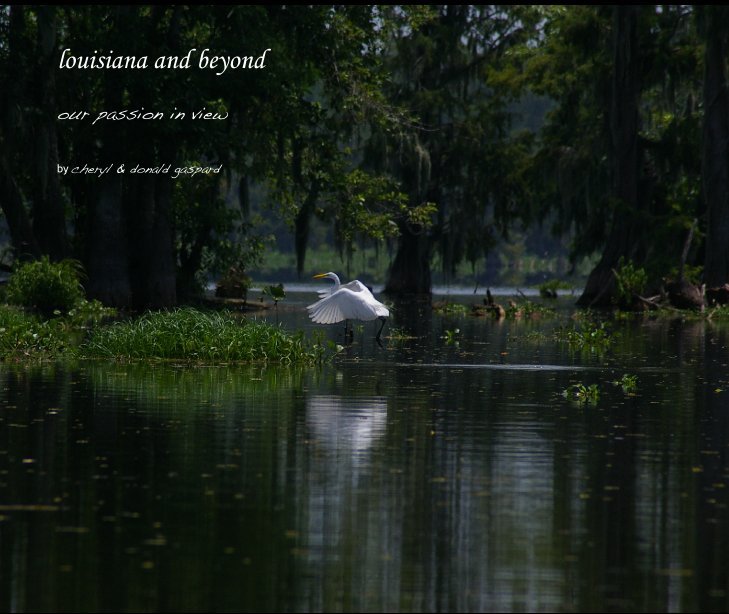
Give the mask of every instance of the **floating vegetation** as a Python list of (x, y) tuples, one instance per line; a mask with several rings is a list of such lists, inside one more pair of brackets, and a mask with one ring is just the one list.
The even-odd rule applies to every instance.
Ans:
[(551, 316), (556, 315), (556, 310), (528, 300), (524, 300), (518, 303), (513, 300), (509, 300), (507, 308), (496, 302), (489, 292), (482, 304), (467, 305), (445, 301), (433, 303), (433, 311), (437, 314), (443, 316), (461, 316), (470, 315), (478, 317), (491, 316), (498, 319), (506, 317), (513, 319), (523, 319), (535, 318), (547, 315)]
[(540, 330), (534, 330), (530, 331), (523, 335), (524, 339), (531, 342), (543, 342), (548, 340), (549, 338), (547, 334)]
[(571, 385), (562, 392), (562, 396), (568, 399), (576, 402), (580, 404), (588, 404), (595, 405), (599, 399), (600, 393), (598, 385), (594, 384), (586, 385), (582, 383), (577, 383)]
[(148, 313), (135, 320), (120, 322), (95, 330), (89, 339), (80, 349), (81, 356), (120, 359), (171, 359), (198, 362), (275, 362), (309, 364), (321, 362), (326, 354), (325, 346), (321, 342), (307, 343), (302, 332), (292, 335), (279, 327), (260, 322), (237, 319), (223, 312), (205, 312), (190, 308), (183, 308), (172, 311)]
[(571, 348), (595, 352), (600, 352), (604, 351), (612, 345), (617, 334), (605, 328), (605, 322), (598, 323), (584, 322), (580, 329), (576, 328), (569, 329), (561, 328), (556, 331), (554, 336), (555, 340), (568, 343)]
[(574, 312), (571, 316), (572, 319), (576, 321), (585, 321), (594, 322), (598, 321), (603, 317), (600, 313), (595, 310), (589, 308), (580, 309)]
[(522, 319), (536, 318), (544, 316), (552, 316), (556, 315), (556, 311), (553, 309), (532, 301), (526, 300), (518, 303), (511, 301), (506, 309), (506, 317), (514, 319)]
[(445, 330), (444, 334), (441, 338), (445, 339), (446, 344), (458, 344), (457, 336), (460, 334), (460, 329), (456, 328), (451, 330), (449, 329)]
[(417, 337), (409, 333), (402, 328), (394, 327), (389, 327), (389, 334), (385, 337), (388, 339), (399, 342), (403, 341), (416, 339)]
[(435, 313), (442, 316), (463, 316), (469, 314), (472, 309), (468, 306), (463, 304), (446, 301), (441, 301), (433, 304), (432, 308)]
[(638, 377), (636, 375), (632, 375), (624, 374), (620, 379), (612, 382), (613, 385), (621, 387), (622, 391), (626, 394), (634, 394), (637, 388)]

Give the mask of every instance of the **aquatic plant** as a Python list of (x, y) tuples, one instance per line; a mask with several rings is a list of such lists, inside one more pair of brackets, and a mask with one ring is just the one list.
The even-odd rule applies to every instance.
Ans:
[(90, 301), (82, 298), (73, 309), (69, 310), (65, 317), (61, 319), (69, 328), (82, 328), (93, 324), (97, 324), (108, 318), (116, 316), (118, 312), (115, 308), (105, 306), (99, 301), (95, 299)]
[(549, 338), (543, 331), (539, 330), (532, 330), (534, 331), (529, 331), (525, 334), (523, 336), (524, 339), (531, 342), (541, 342), (545, 341)]
[(441, 338), (445, 339), (446, 344), (458, 344), (457, 337), (460, 333), (460, 329), (456, 328), (457, 329), (449, 329), (445, 330), (444, 334)]
[(271, 285), (267, 286), (262, 289), (262, 295), (269, 295), (274, 302), (276, 307), (279, 301), (284, 299), (286, 295), (283, 284), (281, 283), (275, 285)]
[(202, 362), (275, 362), (311, 364), (322, 361), (326, 351), (323, 344), (306, 342), (302, 332), (292, 335), (280, 327), (261, 322), (235, 318), (226, 312), (205, 312), (190, 308), (183, 308), (172, 311), (146, 313), (138, 319), (115, 323), (95, 330), (80, 349), (80, 356), (122, 359), (171, 359)]
[(605, 328), (604, 322), (599, 323), (584, 321), (581, 328), (573, 328), (569, 329), (561, 328), (555, 331), (555, 340), (568, 343), (571, 348), (596, 352), (602, 352), (612, 345), (616, 334)]
[(637, 388), (638, 377), (636, 375), (632, 375), (624, 374), (620, 379), (612, 382), (614, 386), (620, 386), (623, 392), (627, 394), (633, 394)]
[(444, 301), (442, 302), (434, 303), (432, 308), (435, 313), (442, 316), (460, 316), (467, 315), (472, 309), (468, 306), (463, 304)]
[(581, 404), (596, 404), (599, 399), (600, 393), (598, 385), (594, 384), (586, 385), (582, 383), (577, 383), (571, 385), (563, 391), (562, 396), (569, 399), (577, 402)]
[(68, 346), (68, 334), (63, 332), (61, 327), (56, 321), (44, 322), (34, 315), (28, 314), (16, 307), (0, 305), (0, 360), (33, 358), (34, 359), (43, 359), (55, 357), (61, 354)]
[(65, 355), (69, 349), (78, 344), (80, 331), (90, 325), (95, 325), (117, 313), (115, 309), (105, 307), (98, 301), (88, 301), (82, 299), (67, 314), (45, 320), (16, 306), (0, 305), (0, 360), (15, 359), (28, 359), (39, 360), (56, 359)]
[(517, 304), (511, 300), (505, 312), (507, 318), (515, 319), (526, 318), (533, 318), (545, 316), (552, 316), (556, 314), (555, 310), (551, 308), (529, 300), (525, 300)]
[(395, 342), (402, 342), (418, 338), (405, 330), (404, 328), (394, 327), (389, 327), (389, 334), (385, 338)]
[(84, 297), (84, 293), (80, 280), (83, 274), (80, 263), (73, 260), (64, 260), (60, 262), (51, 262), (46, 255), (38, 260), (21, 264), (12, 274), (7, 284), (6, 299), (8, 303), (35, 310), (46, 317), (63, 314), (77, 306)]

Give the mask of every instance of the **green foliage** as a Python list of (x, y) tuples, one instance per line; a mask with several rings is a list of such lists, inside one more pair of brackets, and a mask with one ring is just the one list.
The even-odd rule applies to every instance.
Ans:
[(23, 359), (44, 359), (56, 357), (64, 351), (67, 345), (68, 337), (62, 332), (60, 327), (56, 325), (57, 321), (43, 322), (35, 316), (27, 314), (20, 309), (10, 306), (0, 305), (0, 360)]
[[(260, 261), (270, 238), (257, 235), (251, 206), (271, 205), (294, 230), (299, 265), (314, 217), (329, 224), (340, 254), (362, 239), (381, 243), (405, 235), (420, 245), (401, 249), (426, 269), (434, 256), (448, 276), (460, 262), (477, 263), (520, 222), (540, 221), (571, 243), (572, 256), (590, 255), (603, 246), (616, 218), (625, 216), (651, 279), (663, 274), (679, 259), (664, 246), (680, 245), (691, 219), (707, 220), (700, 196), (703, 40), (696, 30), (694, 9), (684, 4), (634, 7), (640, 73), (635, 88), (640, 110), (640, 211), (631, 210), (614, 194), (616, 163), (612, 101), (616, 9), (602, 5), (547, 6), (537, 5), (284, 5), (201, 6), (57, 8), (12, 6), (0, 12), (0, 31), (6, 39), (0, 55), (0, 83), (7, 83), (2, 140), (15, 145), (3, 153), (2, 173), (18, 184), (19, 213), (32, 213), (30, 224), (10, 224), (14, 247), (35, 244), (51, 253), (35, 183), (26, 161), (45, 174), (54, 162), (35, 147), (39, 136), (57, 138), (64, 158), (102, 167), (107, 162), (222, 165), (222, 174), (171, 179), (163, 175), (119, 175), (118, 202), (108, 209), (125, 212), (127, 225), (102, 217), (97, 194), (69, 175), (52, 174), (66, 220), (55, 229), (74, 229), (70, 242), (100, 270), (108, 249), (133, 254), (133, 266), (108, 267), (142, 293), (153, 275), (168, 275), (174, 257), (178, 296), (190, 295), (232, 266), (247, 272)], [(50, 58), (35, 48), (43, 40), (54, 40), (53, 50), (71, 46), (76, 54), (115, 49), (153, 58), (186, 49), (213, 48), (222, 54), (241, 53), (240, 40), (254, 53), (275, 46), (265, 70), (230, 70), (222, 77), (200, 69), (144, 71), (46, 70)], [(146, 109), (186, 112), (185, 120), (126, 122), (55, 121), (56, 113), (78, 103), (80, 91), (89, 111), (146, 105)], [(102, 219), (113, 239), (97, 250), (87, 230)], [(229, 115), (225, 121), (191, 121), (191, 110), (204, 109)], [(698, 228), (686, 270), (702, 256), (703, 230)], [(128, 32), (143, 32), (145, 45), (129, 47)], [(52, 99), (44, 100), (37, 91), (54, 91)]]
[(74, 332), (96, 326), (108, 320), (117, 316), (118, 312), (115, 308), (105, 307), (100, 301), (96, 300), (89, 301), (82, 299), (78, 304), (65, 315), (57, 318), (52, 321), (59, 330)]
[(218, 281), (216, 285), (216, 296), (226, 298), (237, 298), (246, 299), (248, 290), (252, 282), (250, 276), (244, 271), (232, 265), (228, 270)]
[(622, 391), (626, 394), (634, 394), (637, 388), (638, 377), (635, 375), (624, 374), (619, 380), (613, 381), (613, 385), (621, 387)]
[(612, 345), (614, 341), (615, 333), (611, 332), (605, 328), (605, 323), (594, 323), (589, 321), (585, 321), (581, 328), (559, 329), (555, 332), (555, 340), (565, 342), (573, 349), (598, 353), (603, 352)]
[(469, 314), (472, 310), (466, 305), (458, 303), (453, 303), (448, 301), (444, 301), (433, 304), (433, 312), (441, 316), (463, 316)]
[[(694, 266), (690, 265), (685, 265), (683, 269), (683, 278), (690, 283), (697, 286), (701, 285), (703, 278), (703, 265), (698, 265)], [(668, 277), (671, 279), (677, 280), (679, 276), (679, 270), (677, 266), (670, 269)]]
[(511, 319), (530, 318), (534, 318), (544, 316), (554, 316), (556, 313), (554, 309), (529, 300), (524, 300), (519, 303), (511, 302), (505, 311), (506, 311), (506, 317)]
[(340, 182), (329, 186), (325, 202), (330, 217), (336, 217), (337, 221), (336, 229), (338, 241), (345, 245), (351, 244), (358, 233), (379, 241), (397, 236), (399, 231), (395, 220), (408, 218), (419, 219), (428, 224), (432, 209), (427, 202), (409, 212), (407, 196), (399, 190), (398, 184), (389, 177), (371, 174), (360, 169), (355, 169), (342, 175)]
[(284, 299), (286, 295), (283, 284), (279, 283), (280, 284), (267, 286), (262, 289), (263, 295), (267, 295), (271, 297), (274, 301), (276, 305), (279, 301)]
[[(493, 247), (508, 224), (523, 214), (529, 198), (530, 184), (526, 179), (533, 140), (530, 134), (512, 129), (515, 119), (512, 103), (524, 90), (523, 67), (527, 48), (537, 37), (538, 11), (528, 6), (502, 6), (446, 5), (434, 7), (431, 13), (420, 20), (417, 28), (402, 28), (392, 33), (384, 63), (393, 78), (384, 87), (391, 103), (403, 107), (416, 120), (388, 130), (373, 129), (367, 143), (364, 162), (369, 169), (395, 177), (408, 198), (409, 209), (428, 201), (438, 207), (431, 227), (409, 220), (398, 223), (401, 234), (428, 237), (437, 248), (444, 272), (451, 272), (462, 260), (474, 264)], [(428, 265), (432, 250), (421, 250), (418, 262), (408, 262), (406, 266), (417, 269)]]
[(94, 330), (88, 341), (80, 348), (80, 356), (119, 359), (160, 359), (202, 362), (274, 362), (312, 364), (322, 361), (326, 350), (320, 343), (308, 344), (301, 334), (291, 335), (279, 327), (259, 322), (237, 319), (226, 313), (214, 312), (203, 312), (189, 308), (165, 312), (147, 313), (135, 320), (120, 322)]
[(232, 283), (230, 293), (221, 296), (244, 296), (250, 282), (244, 284), (242, 279), (234, 279), (236, 275), (245, 275), (247, 271), (260, 265), (266, 248), (273, 242), (273, 237), (256, 231), (261, 225), (260, 216), (252, 216), (246, 220), (241, 209), (228, 207), (220, 195), (220, 180), (214, 176), (197, 176), (175, 184), (173, 203), (173, 216), (176, 233), (176, 248), (178, 263), (178, 286), (184, 295), (201, 295), (210, 275), (217, 276), (226, 271), (224, 281)]
[(599, 399), (600, 391), (597, 384), (586, 385), (582, 383), (571, 384), (561, 395), (580, 404), (586, 404), (595, 405)]
[(538, 288), (541, 296), (545, 298), (556, 298), (558, 289), (569, 289), (571, 288), (570, 284), (562, 280), (556, 279), (551, 279), (539, 285)]
[(541, 330), (532, 330), (534, 331), (529, 331), (522, 337), (527, 341), (540, 343), (548, 340), (548, 336)]
[(0, 305), (0, 360), (17, 359), (28, 359), (39, 360), (56, 359), (66, 356), (80, 341), (80, 331), (86, 327), (100, 324), (104, 320), (117, 314), (115, 309), (104, 307), (98, 300), (88, 301), (82, 299), (67, 314), (47, 320), (42, 320), (38, 316), (28, 313), (17, 307), (6, 305)]
[[(536, 215), (549, 221), (557, 233), (572, 235), (571, 260), (602, 250), (615, 221), (637, 234), (631, 241), (640, 245), (641, 262), (656, 279), (678, 262), (681, 248), (692, 219), (703, 214), (699, 195), (700, 181), (701, 89), (702, 44), (696, 35), (693, 7), (683, 5), (641, 6), (634, 11), (640, 73), (635, 84), (640, 114), (638, 139), (641, 147), (638, 180), (640, 186), (639, 207), (626, 207), (615, 195), (615, 173), (623, 153), (613, 151), (615, 124), (611, 99), (615, 85), (613, 65), (618, 34), (616, 30), (618, 8), (601, 5), (544, 6), (543, 37), (527, 64), (528, 81), (535, 92), (553, 101), (543, 126), (531, 176), (535, 186), (533, 204)], [(700, 250), (693, 249), (694, 260)]]
[(632, 261), (625, 261), (622, 257), (618, 265), (618, 269), (614, 271), (617, 288), (616, 296), (620, 305), (629, 305), (633, 302), (635, 295), (643, 295), (648, 279), (647, 274), (644, 268), (636, 267)]
[(539, 188), (534, 191), (533, 212), (537, 219), (544, 219), (546, 210), (556, 214), (549, 217), (555, 231), (567, 234), (572, 229), (574, 236), (571, 249), (573, 259), (593, 253), (606, 235), (609, 188), (609, 172), (605, 157), (608, 141), (605, 117), (610, 75), (609, 43), (610, 39), (610, 14), (601, 7), (586, 5), (544, 7), (544, 37), (540, 45), (534, 47), (526, 69), (530, 86), (535, 93), (549, 98), (554, 103), (548, 112), (540, 136), (539, 147), (533, 159), (532, 180)]
[(456, 328), (457, 329), (446, 329), (442, 337), (448, 345), (459, 345), (458, 339), (458, 335), (460, 335), (460, 329)]
[(398, 342), (402, 342), (412, 340), (417, 338), (401, 328), (390, 326), (389, 329), (389, 333), (386, 338), (392, 341)]
[(65, 313), (80, 304), (84, 297), (84, 293), (80, 281), (82, 269), (79, 262), (69, 260), (53, 263), (45, 256), (38, 260), (22, 264), (14, 271), (7, 285), (6, 299), (11, 304), (19, 305), (36, 311), (46, 317), (56, 314)]
[(704, 313), (698, 315), (711, 319), (724, 320), (729, 319), (729, 304), (725, 305), (720, 305), (713, 308), (705, 311)]

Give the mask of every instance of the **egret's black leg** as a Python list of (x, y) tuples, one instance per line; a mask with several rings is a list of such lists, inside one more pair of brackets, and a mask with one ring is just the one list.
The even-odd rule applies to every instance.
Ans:
[(353, 341), (353, 333), (354, 335), (353, 327), (350, 331), (349, 326), (349, 321), (345, 319), (345, 323), (344, 342), (345, 344), (350, 343)]
[(376, 336), (376, 340), (380, 343), (381, 343), (381, 334), (387, 319), (387, 318), (383, 316), (379, 316), (381, 317), (377, 318), (381, 320), (381, 325)]

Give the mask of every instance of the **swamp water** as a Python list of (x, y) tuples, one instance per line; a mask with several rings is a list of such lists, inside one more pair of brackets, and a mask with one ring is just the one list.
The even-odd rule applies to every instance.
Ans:
[[(399, 310), (385, 329), (382, 349), (374, 343), (375, 323), (357, 327), (353, 344), (321, 368), (85, 363), (30, 366), (0, 365), (0, 611), (728, 611), (729, 595), (729, 325), (705, 321), (634, 320), (610, 324), (618, 339), (604, 354), (577, 351), (553, 340), (552, 329), (570, 322), (567, 317), (517, 322), (438, 316), (416, 306)], [(314, 330), (292, 300), (278, 316), (285, 328)], [(572, 384), (598, 385), (600, 398), (591, 405), (561, 395)], [(611, 383), (626, 374), (638, 377), (634, 395)], [(326, 336), (341, 339), (341, 327), (327, 327)]]

